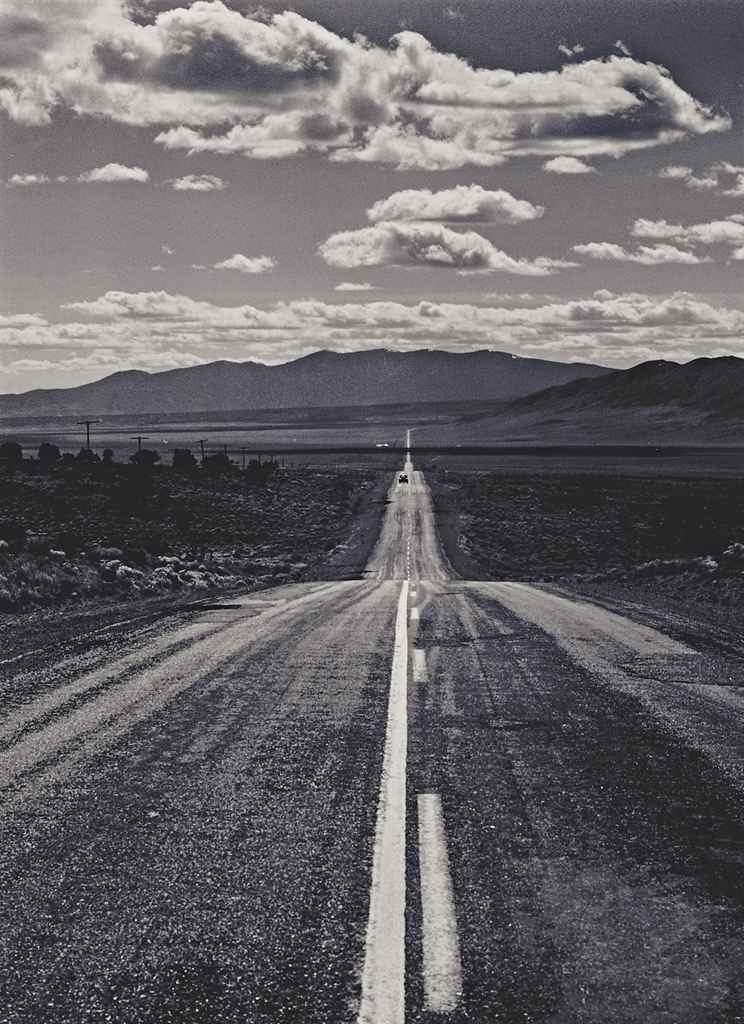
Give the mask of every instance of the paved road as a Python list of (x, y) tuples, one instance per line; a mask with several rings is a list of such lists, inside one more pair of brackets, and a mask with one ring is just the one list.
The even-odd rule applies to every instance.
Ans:
[(428, 490), (422, 476), (407, 464), (408, 483), (393, 482), (383, 531), (364, 581), (289, 585), (115, 635), (73, 655), (0, 665), (0, 827), (0, 1024), (263, 1022), (395, 1024), (419, 1022), (697, 1024), (744, 1021), (744, 704), (721, 662), (628, 618), (535, 586), (457, 580), (440, 551)]

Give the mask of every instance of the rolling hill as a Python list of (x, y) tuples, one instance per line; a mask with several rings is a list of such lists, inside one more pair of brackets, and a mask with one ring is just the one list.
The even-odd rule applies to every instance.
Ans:
[[(594, 442), (643, 443), (744, 443), (744, 359), (728, 356), (715, 358), (699, 358), (685, 364), (667, 361), (645, 362), (626, 370), (617, 370), (593, 379), (583, 379), (548, 388), (513, 401), (494, 414), (488, 413), (444, 427), (438, 434), (440, 443), (590, 443)], [(416, 439), (423, 443), (426, 435), (423, 429)]]
[(511, 400), (550, 386), (607, 373), (607, 368), (591, 364), (563, 363), (517, 357), (505, 352), (482, 350), (464, 354), (422, 349), (405, 353), (378, 349), (362, 352), (339, 353), (323, 350), (281, 365), (222, 361), (154, 373), (127, 370), (79, 387), (0, 395), (0, 419), (55, 416), (100, 416), (122, 414), (213, 411), (392, 404), (397, 403)]

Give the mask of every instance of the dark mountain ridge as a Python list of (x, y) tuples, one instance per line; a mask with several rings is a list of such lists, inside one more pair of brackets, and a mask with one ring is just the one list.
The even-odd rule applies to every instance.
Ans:
[(744, 359), (732, 356), (719, 357), (701, 357), (684, 364), (661, 360), (644, 362), (628, 369), (611, 371), (593, 379), (582, 379), (551, 387), (514, 400), (492, 415), (482, 414), (476, 422), (447, 427), (446, 440), (450, 442), (477, 441), (481, 443), (504, 441), (581, 443), (604, 442), (664, 443), (683, 442), (743, 443), (744, 439)]
[(684, 364), (662, 360), (644, 362), (628, 369), (612, 371), (595, 380), (576, 380), (560, 386), (553, 386), (515, 401), (508, 408), (509, 413), (523, 410), (572, 409), (580, 402), (582, 407), (595, 406), (631, 409), (635, 407), (664, 407), (692, 410), (710, 416), (744, 416), (744, 360), (733, 356), (719, 357), (701, 357)]
[(583, 377), (596, 377), (609, 371), (595, 364), (563, 363), (518, 357), (503, 352), (487, 350), (459, 353), (424, 349), (406, 352), (377, 349), (363, 352), (338, 353), (323, 350), (283, 364), (221, 361), (153, 373), (136, 370), (118, 372), (92, 383), (73, 388), (36, 390), (14, 395), (0, 395), (0, 418), (70, 415), (92, 416), (157, 412), (211, 411), (394, 404), (403, 402), (504, 401)]

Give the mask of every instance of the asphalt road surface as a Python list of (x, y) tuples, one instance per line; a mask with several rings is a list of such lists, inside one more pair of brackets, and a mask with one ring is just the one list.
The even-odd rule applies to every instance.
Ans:
[(744, 1020), (744, 701), (724, 662), (634, 620), (542, 587), (456, 579), (440, 549), (427, 484), (408, 463), (408, 483), (393, 482), (381, 537), (363, 581), (287, 585), (147, 625), (122, 625), (66, 656), (43, 652), (0, 666), (0, 1022), (4, 1024), (262, 1022), (393, 1024), (412, 1022), (699, 1024)]

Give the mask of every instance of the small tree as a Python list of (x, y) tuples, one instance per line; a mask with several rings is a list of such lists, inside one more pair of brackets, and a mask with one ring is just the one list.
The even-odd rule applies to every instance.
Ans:
[(21, 465), (23, 460), (23, 453), (21, 445), (16, 442), (11, 441), (7, 441), (0, 445), (0, 461), (11, 469), (14, 469)]
[(198, 464), (196, 459), (190, 449), (177, 448), (173, 450), (172, 461), (172, 465), (175, 470), (183, 472), (190, 472), (196, 469)]
[(38, 449), (37, 455), (39, 463), (46, 468), (50, 468), (60, 461), (61, 457), (61, 453), (58, 446), (47, 442), (42, 442)]
[(81, 448), (75, 458), (76, 462), (86, 465), (91, 465), (100, 463), (101, 460), (97, 453), (88, 448)]
[(102, 454), (102, 460), (104, 465), (109, 465), (113, 464), (114, 460), (114, 454), (113, 450), (109, 448), (105, 448)]
[(156, 451), (144, 448), (130, 456), (130, 462), (136, 465), (143, 467), (151, 468), (160, 461), (160, 454)]
[(203, 468), (207, 471), (218, 475), (222, 473), (228, 473), (234, 468), (234, 464), (224, 452), (219, 452), (205, 456), (203, 463)]

